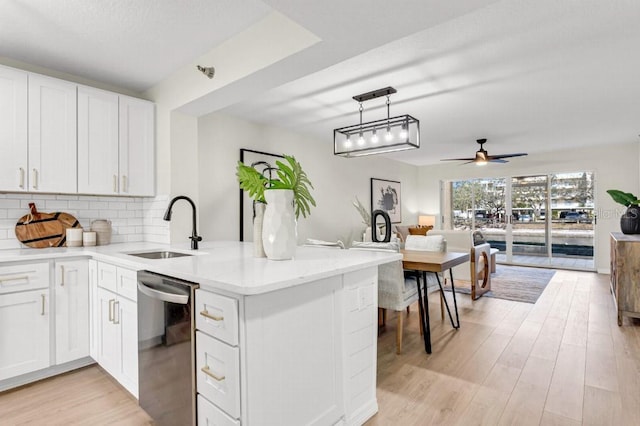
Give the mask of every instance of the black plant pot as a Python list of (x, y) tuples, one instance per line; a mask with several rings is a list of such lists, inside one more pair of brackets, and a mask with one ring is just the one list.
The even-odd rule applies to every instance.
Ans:
[(637, 205), (629, 205), (625, 213), (620, 220), (621, 229), (622, 233), (627, 234), (640, 234), (640, 207)]

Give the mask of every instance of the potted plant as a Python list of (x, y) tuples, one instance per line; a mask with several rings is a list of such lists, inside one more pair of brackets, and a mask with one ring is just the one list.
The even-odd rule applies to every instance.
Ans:
[(262, 241), (267, 258), (281, 260), (292, 258), (297, 243), (296, 220), (301, 214), (304, 218), (310, 214), (311, 207), (316, 205), (309, 189), (314, 187), (299, 162), (293, 156), (285, 155), (284, 161), (276, 160), (276, 167), (266, 167), (262, 173), (254, 168), (246, 165), (239, 161), (237, 165), (237, 176), (241, 189), (245, 190), (252, 199), (258, 202), (266, 203), (262, 231)]
[(627, 209), (621, 217), (620, 221), (621, 231), (625, 234), (640, 234), (640, 208), (638, 205), (640, 201), (635, 195), (618, 190), (607, 190), (607, 192), (614, 201), (627, 207)]

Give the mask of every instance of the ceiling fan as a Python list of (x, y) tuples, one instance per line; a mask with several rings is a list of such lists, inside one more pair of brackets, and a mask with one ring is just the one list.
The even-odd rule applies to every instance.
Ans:
[(478, 165), (484, 165), (489, 162), (500, 163), (507, 163), (508, 161), (503, 159), (506, 158), (524, 156), (529, 155), (526, 153), (502, 154), (503, 155), (489, 155), (487, 151), (483, 148), (483, 144), (487, 142), (487, 139), (478, 139), (476, 142), (480, 145), (480, 149), (476, 153), (474, 158), (467, 158), (445, 159), (440, 161), (467, 161), (463, 164), (475, 163)]

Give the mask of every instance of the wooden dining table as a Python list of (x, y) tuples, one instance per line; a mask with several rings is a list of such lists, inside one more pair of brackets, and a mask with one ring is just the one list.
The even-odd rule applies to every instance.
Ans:
[[(457, 329), (460, 327), (452, 268), (465, 262), (469, 261), (470, 257), (469, 253), (459, 252), (442, 252), (407, 250), (401, 250), (403, 257), (403, 266), (404, 270), (414, 272), (417, 282), (419, 301), (419, 312), (424, 331), (423, 335), (424, 339), (425, 350), (428, 354), (432, 353), (429, 313), (426, 280), (426, 273), (429, 272), (435, 273), (440, 290), (453, 328)], [(453, 317), (443, 290), (438, 273), (443, 273), (448, 269), (451, 280), (452, 293), (456, 320), (454, 322)], [(424, 290), (424, 297), (421, 295)]]

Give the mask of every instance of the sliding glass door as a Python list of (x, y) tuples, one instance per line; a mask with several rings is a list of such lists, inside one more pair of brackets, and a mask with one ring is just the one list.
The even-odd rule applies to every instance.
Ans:
[(594, 226), (595, 222), (593, 197), (594, 175), (589, 172), (581, 172), (501, 178), (480, 178), (445, 182), (443, 186), (442, 214), (444, 229), (480, 230), (493, 247), (499, 249), (498, 260), (503, 263), (540, 266), (553, 266), (587, 270), (594, 270)]

